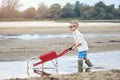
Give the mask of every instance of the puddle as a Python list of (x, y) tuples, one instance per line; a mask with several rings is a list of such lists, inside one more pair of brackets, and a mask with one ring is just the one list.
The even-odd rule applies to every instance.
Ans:
[[(52, 34), (50, 35), (51, 34), (47, 35), (33, 34), (35, 35), (29, 34), (25, 34), (23, 35), (16, 35), (18, 36), (12, 35), (6, 36), (0, 35), (0, 40), (11, 39), (15, 39), (28, 40), (33, 40), (42, 39), (46, 39), (59, 38), (70, 38), (73, 36), (70, 34)], [(98, 37), (120, 37), (120, 34), (118, 33), (112, 34), (114, 33), (109, 34), (105, 33), (107, 34), (97, 33), (99, 34), (90, 33), (86, 33), (85, 35), (84, 33), (85, 37), (91, 38)]]
[[(88, 54), (88, 56), (91, 60), (93, 63), (95, 67), (99, 67), (97, 68), (91, 68), (90, 71), (100, 71), (107, 70), (116, 69), (120, 69), (120, 51), (108, 51), (110, 52), (105, 52), (90, 54)], [(23, 78), (28, 77), (27, 72), (27, 61), (11, 61), (7, 62), (0, 62), (0, 79), (18, 78)], [(57, 69), (59, 75), (60, 74), (67, 74), (74, 73), (78, 72), (77, 63), (77, 56), (76, 56), (77, 54), (73, 56), (65, 56), (58, 58), (58, 68), (56, 69), (45, 69), (45, 71), (50, 73), (52, 73), (50, 72), (55, 73)], [(34, 62), (38, 62), (40, 60), (30, 60), (29, 63), (29, 73), (31, 77), (40, 76), (36, 74), (34, 74), (32, 69), (33, 69), (32, 65)], [(45, 63), (44, 67), (52, 68), (55, 66), (51, 64), (53, 63), (52, 62), (49, 62)], [(87, 67), (86, 63), (85, 65), (84, 63), (84, 67)], [(35, 68), (39, 68), (42, 66), (38, 66)], [(105, 68), (100, 68), (103, 67)]]

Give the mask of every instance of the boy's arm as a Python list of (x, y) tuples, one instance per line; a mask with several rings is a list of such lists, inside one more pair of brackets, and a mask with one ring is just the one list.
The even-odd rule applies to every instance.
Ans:
[(72, 50), (74, 50), (82, 44), (80, 43), (76, 44), (72, 47)]
[(74, 43), (72, 44), (71, 44), (70, 48), (71, 48), (77, 44)]

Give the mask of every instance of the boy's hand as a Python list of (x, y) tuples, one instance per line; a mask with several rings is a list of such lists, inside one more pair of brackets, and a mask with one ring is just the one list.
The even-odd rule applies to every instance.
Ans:
[(72, 47), (73, 52), (76, 48), (77, 47)]
[(73, 43), (70, 47), (69, 50), (73, 50), (73, 51), (82, 44), (78, 43), (78, 44)]
[(73, 51), (77, 48), (73, 47), (70, 47), (69, 50), (71, 51)]
[(72, 48), (72, 47), (70, 47), (69, 49), (71, 52)]

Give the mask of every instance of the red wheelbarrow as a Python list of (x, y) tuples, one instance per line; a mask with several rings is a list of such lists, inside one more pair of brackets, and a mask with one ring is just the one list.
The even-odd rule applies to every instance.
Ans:
[[(38, 57), (41, 61), (33, 64), (33, 66), (36, 66), (44, 63), (52, 60), (58, 58), (62, 56), (71, 50), (71, 48), (67, 48), (69, 49), (66, 49), (62, 52), (59, 54), (55, 53), (57, 52), (53, 50), (43, 54)], [(42, 74), (45, 72), (34, 70), (34, 72), (38, 74), (39, 71), (41, 75)]]

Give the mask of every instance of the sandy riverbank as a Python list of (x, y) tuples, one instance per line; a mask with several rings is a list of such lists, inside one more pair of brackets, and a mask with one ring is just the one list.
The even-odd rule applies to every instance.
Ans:
[[(56, 38), (52, 39), (36, 40), (26, 40), (12, 39), (0, 40), (0, 61), (4, 61), (19, 60), (24, 60), (28, 59), (28, 56), (31, 57), (37, 56), (41, 54), (42, 53), (47, 52), (51, 50), (55, 50), (58, 53), (69, 47), (69, 46), (73, 41), (73, 39), (71, 38)], [(0, 35), (12, 35), (31, 34), (41, 34), (39, 35), (46, 34), (64, 34), (71, 33), (68, 28), (68, 23), (59, 23), (49, 22), (49, 24), (40, 22), (34, 23), (30, 22), (23, 24), (25, 23), (17, 23), (17, 24), (15, 22), (13, 23), (0, 23)], [(94, 37), (92, 38), (86, 37), (86, 39), (89, 45), (89, 53), (94, 53), (108, 51), (120, 50), (120, 37), (118, 36), (112, 36), (107, 37)], [(120, 72), (119, 70), (115, 70), (111, 71), (94, 72), (84, 73), (78, 73), (67, 75), (65, 75), (53, 76), (58, 79), (52, 79), (55, 80), (120, 80), (119, 74)], [(80, 23), (81, 28), (80, 26), (79, 30), (84, 34), (86, 33), (103, 34), (120, 34), (120, 23), (96, 23)], [(73, 51), (67, 54), (68, 55), (74, 55), (73, 53), (77, 53), (77, 51)], [(44, 27), (43, 25), (48, 25)], [(10, 80), (14, 80), (16, 79), (12, 79)], [(12, 26), (12, 25), (15, 25), (13, 27)], [(52, 26), (53, 24), (55, 26)], [(18, 27), (16, 26), (19, 25)], [(26, 26), (21, 26), (24, 25)], [(31, 25), (30, 27), (28, 26)], [(50, 25), (51, 23), (52, 25)], [(17, 80), (19, 80), (18, 78)], [(24, 80), (26, 80), (25, 78)], [(20, 25), (21, 24), (23, 25)], [(76, 55), (78, 54), (75, 54)]]
[(37, 78), (22, 79), (16, 78), (18, 79), (12, 79), (12, 78), (9, 80), (120, 80), (120, 70), (109, 70), (111, 71), (106, 71), (92, 72), (77, 73), (72, 74), (64, 75), (48, 76), (45, 76)]

